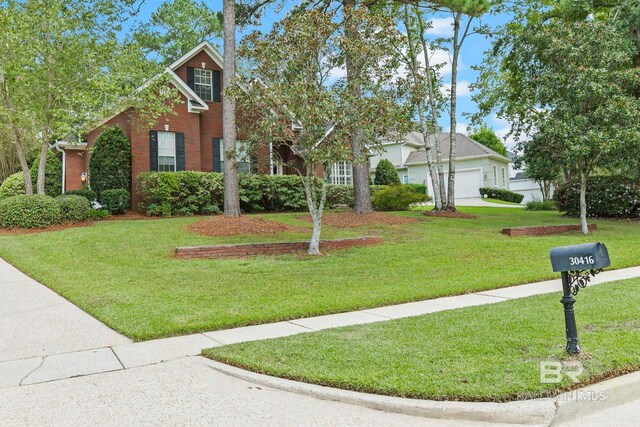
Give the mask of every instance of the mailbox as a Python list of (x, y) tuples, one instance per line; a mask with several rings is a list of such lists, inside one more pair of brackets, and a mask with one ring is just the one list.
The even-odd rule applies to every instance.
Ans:
[(583, 244), (570, 246), (558, 247), (551, 249), (550, 255), (552, 267), (554, 272), (589, 270), (600, 270), (610, 265), (610, 260), (606, 246), (601, 242)]
[(552, 248), (550, 254), (552, 267), (554, 272), (561, 272), (563, 291), (563, 297), (561, 301), (564, 307), (566, 333), (567, 339), (567, 345), (566, 349), (569, 354), (577, 354), (581, 351), (578, 341), (578, 336), (574, 310), (575, 297), (581, 288), (586, 287), (591, 278), (610, 265), (610, 260), (606, 246), (601, 242)]

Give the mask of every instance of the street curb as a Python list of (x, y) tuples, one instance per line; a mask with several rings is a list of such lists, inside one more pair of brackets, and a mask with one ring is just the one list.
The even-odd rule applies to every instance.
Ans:
[(560, 395), (555, 399), (557, 407), (557, 413), (552, 425), (558, 425), (558, 424), (590, 416), (615, 407), (629, 403), (640, 398), (640, 372), (634, 372), (625, 375), (594, 384), (569, 392)]
[(247, 381), (278, 390), (300, 394), (324, 400), (336, 401), (394, 413), (437, 419), (471, 421), (528, 425), (549, 425), (553, 422), (556, 412), (556, 405), (554, 399), (548, 399), (508, 402), (504, 403), (482, 402), (464, 402), (423, 400), (377, 395), (339, 389), (294, 381), (251, 372), (218, 362), (206, 359), (205, 364), (222, 373)]

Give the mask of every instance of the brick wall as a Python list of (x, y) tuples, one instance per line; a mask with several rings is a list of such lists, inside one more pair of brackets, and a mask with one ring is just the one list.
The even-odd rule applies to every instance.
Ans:
[[(309, 246), (309, 241), (302, 242), (289, 242), (269, 243), (226, 245), (191, 247), (180, 247), (175, 249), (175, 255), (180, 258), (236, 258), (257, 255), (275, 255), (306, 251)], [(322, 240), (320, 244), (320, 250), (329, 250), (340, 249), (359, 246), (367, 246), (382, 243), (384, 238), (377, 236), (366, 236), (359, 238), (350, 238), (331, 240)]]
[[(522, 236), (534, 236), (555, 235), (570, 232), (581, 231), (581, 225), (550, 225), (548, 226), (516, 227), (512, 228), (506, 228), (501, 231), (501, 233), (511, 237)], [(597, 230), (597, 224), (588, 224), (589, 231)]]

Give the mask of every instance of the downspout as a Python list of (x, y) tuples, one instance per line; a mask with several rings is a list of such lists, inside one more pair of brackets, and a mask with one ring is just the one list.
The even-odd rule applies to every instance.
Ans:
[(65, 150), (60, 148), (59, 141), (52, 146), (59, 152), (62, 153), (62, 178), (61, 176), (62, 184), (62, 194), (64, 194), (66, 190), (66, 152)]
[(269, 155), (270, 175), (274, 175), (273, 168), (274, 168), (273, 155), (273, 144), (271, 141), (269, 144)]

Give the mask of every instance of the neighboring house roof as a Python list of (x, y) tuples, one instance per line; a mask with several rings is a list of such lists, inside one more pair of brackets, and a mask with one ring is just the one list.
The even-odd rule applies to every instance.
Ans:
[(525, 172), (518, 172), (515, 176), (510, 178), (511, 181), (520, 180), (526, 180), (528, 179), (526, 176)]
[[(457, 132), (456, 137), (456, 159), (460, 160), (472, 158), (489, 157), (505, 162), (509, 162), (508, 158), (473, 140), (466, 135)], [(438, 133), (431, 138), (436, 138), (440, 143), (441, 151), (444, 156), (448, 156), (442, 160), (447, 162), (450, 149), (449, 133)], [(422, 150), (418, 150), (410, 153), (405, 163), (406, 165), (426, 163), (426, 151)], [(416, 132), (410, 132), (405, 138), (407, 144), (422, 147), (424, 146), (424, 139), (422, 133)]]
[(507, 152), (507, 156), (512, 163), (517, 157), (517, 155), (511, 151), (508, 150)]

